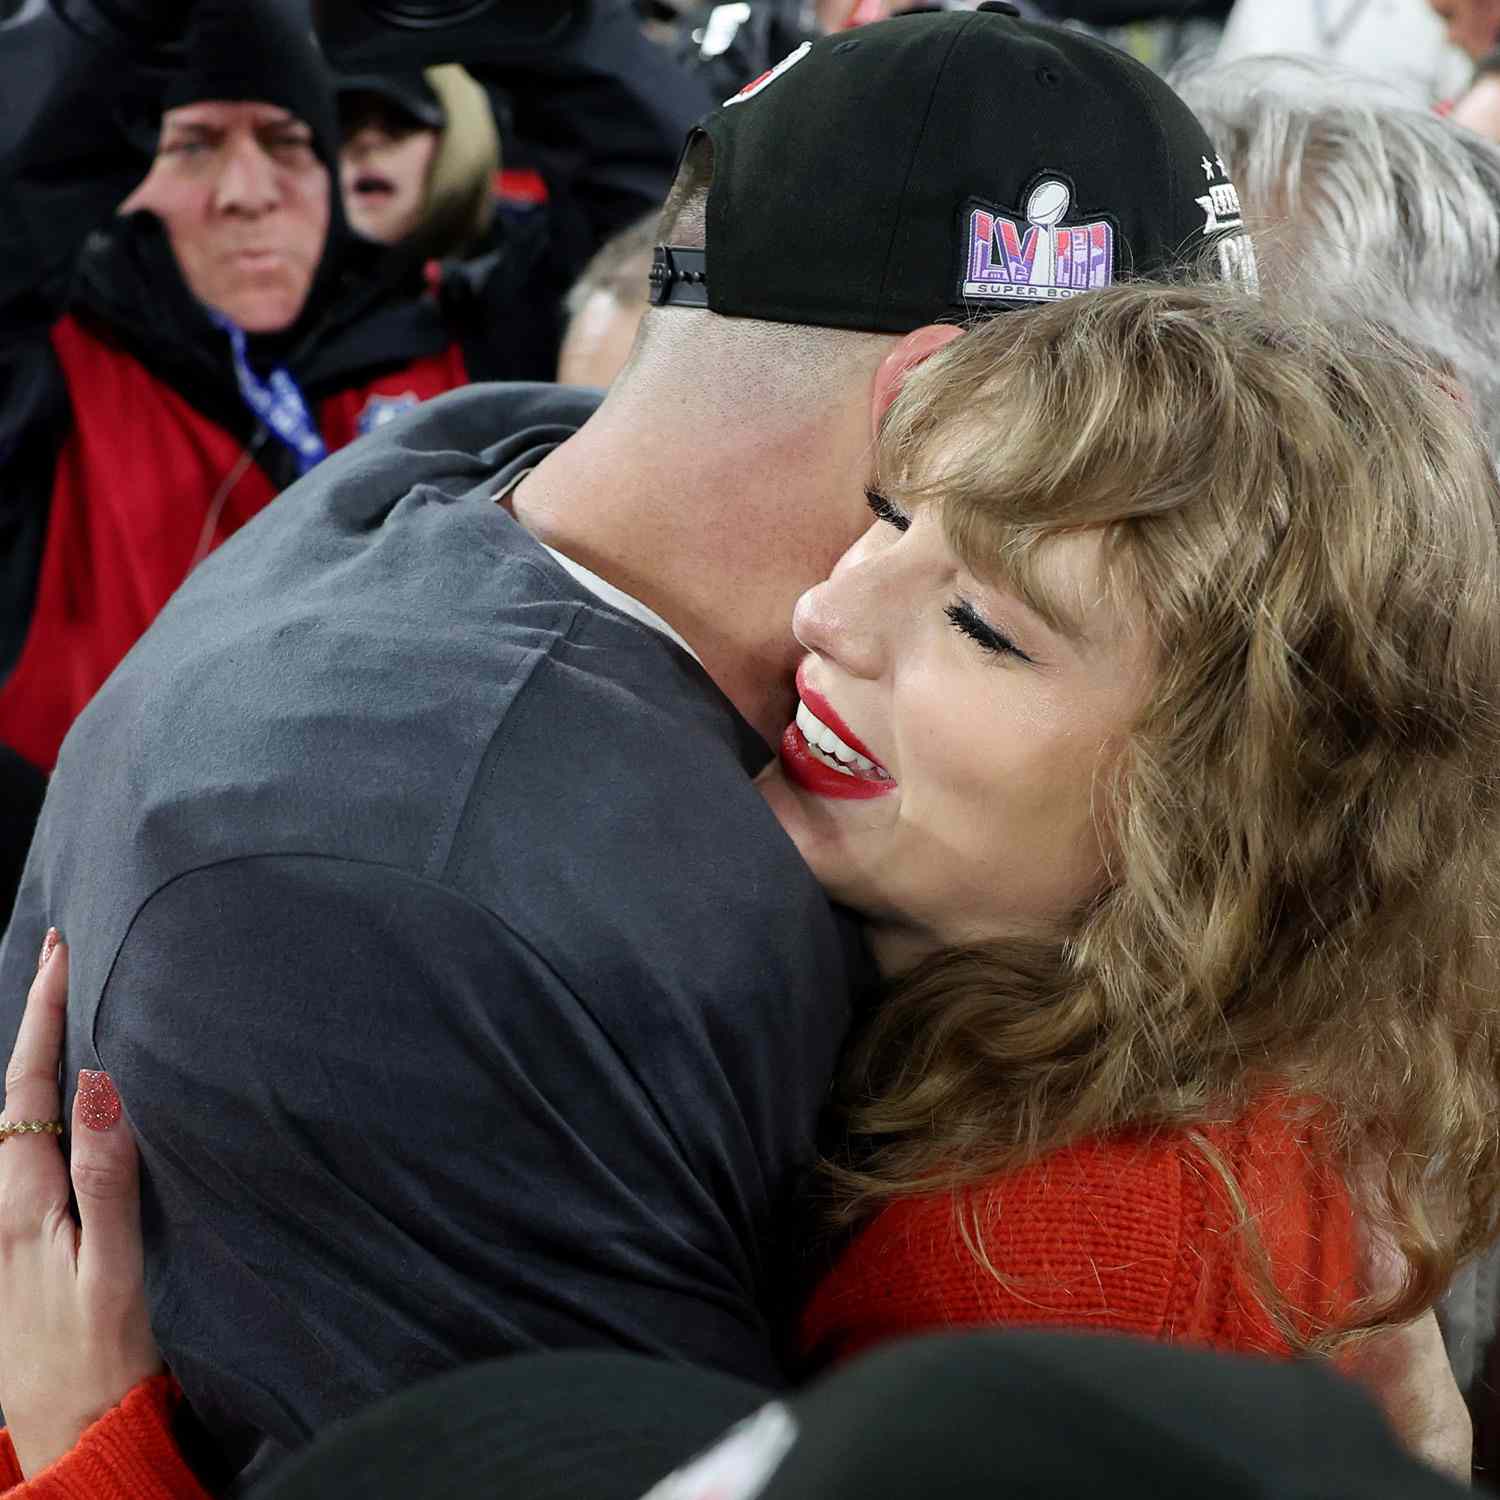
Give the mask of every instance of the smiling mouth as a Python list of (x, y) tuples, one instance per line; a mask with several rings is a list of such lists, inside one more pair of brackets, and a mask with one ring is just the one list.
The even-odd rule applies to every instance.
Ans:
[(855, 778), (888, 782), (892, 779), (882, 766), (850, 747), (830, 728), (821, 721), (800, 698), (795, 718), (795, 726), (801, 733), (809, 751), (834, 770)]
[[(828, 800), (863, 800), (882, 797), (896, 790), (898, 784), (882, 766), (864, 753), (864, 746), (857, 750), (813, 712), (805, 700), (800, 699), (795, 720), (786, 727), (779, 748), (779, 759), (786, 778), (805, 791)], [(811, 687), (803, 687), (804, 692), (812, 693)]]

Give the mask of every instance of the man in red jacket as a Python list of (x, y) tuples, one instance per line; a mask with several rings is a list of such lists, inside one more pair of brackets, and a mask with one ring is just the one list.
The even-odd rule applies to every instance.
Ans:
[[(44, 783), (70, 724), (193, 566), (323, 456), (416, 403), (475, 379), (551, 379), (565, 270), (536, 235), (513, 234), (477, 264), (450, 268), (431, 286), (418, 259), (361, 240), (348, 229), (334, 185), (338, 143), (330, 76), (296, 0), (182, 0), (173, 4), (47, 0), (0, 24), (0, 329), (0, 869), (0, 926), (8, 914)], [(686, 120), (663, 131), (659, 165), (642, 151), (640, 168), (668, 176)]]

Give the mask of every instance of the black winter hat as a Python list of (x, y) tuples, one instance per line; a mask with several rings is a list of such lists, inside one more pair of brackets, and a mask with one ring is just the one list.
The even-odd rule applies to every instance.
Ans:
[(1165, 83), (1129, 56), (1086, 35), (1019, 18), (1013, 6), (989, 2), (978, 9), (904, 15), (804, 44), (701, 121), (687, 145), (706, 134), (714, 149), (704, 251), (661, 246), (653, 270), (653, 301), (767, 320), (892, 333), (1065, 298), (1122, 279), (1164, 277), (1215, 244), (1223, 274), (1254, 274), (1236, 191), (1201, 124)]
[(332, 80), (319, 48), (306, 0), (196, 0), (191, 9), (181, 63), (169, 81), (161, 107), (167, 110), (207, 100), (263, 102), (283, 107), (312, 128), (315, 152), (336, 177), (339, 142)]

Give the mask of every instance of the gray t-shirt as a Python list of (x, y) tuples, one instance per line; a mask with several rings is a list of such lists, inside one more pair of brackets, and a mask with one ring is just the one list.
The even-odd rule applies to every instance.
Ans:
[(785, 1290), (781, 1232), (848, 1018), (857, 948), (749, 781), (768, 750), (686, 651), (583, 588), (491, 499), (500, 483), (577, 428), (597, 398), (549, 387), (474, 387), (437, 400), (321, 464), (194, 573), (80, 719), (65, 743), (0, 960), (0, 1040), (9, 1046), (45, 924), (57, 923), (73, 945), (66, 1079), (83, 1066), (110, 1070), (142, 1147), (149, 1292), (157, 1338), (204, 1428), (235, 1470), (266, 1465), (334, 1418), (453, 1364), (532, 1347), (613, 1345), (701, 1363), (767, 1384), (780, 1381), (772, 1324)]

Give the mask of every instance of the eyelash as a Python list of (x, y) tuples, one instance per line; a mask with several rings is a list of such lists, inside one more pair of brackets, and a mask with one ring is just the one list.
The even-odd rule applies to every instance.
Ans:
[(866, 488), (865, 493), (869, 508), (876, 519), (891, 525), (901, 532), (905, 532), (910, 526), (910, 518), (902, 512), (883, 494), (872, 488)]
[(1013, 656), (1030, 664), (1033, 660), (1022, 651), (1005, 635), (986, 622), (968, 601), (960, 600), (946, 607), (945, 613), (955, 629), (975, 642), (983, 651), (998, 656)]
[[(1029, 664), (1033, 661), (1006, 636), (987, 623), (968, 601), (960, 600), (946, 607), (945, 613), (956, 630), (972, 640), (988, 653), (999, 656), (1012, 656)], [(891, 525), (902, 533), (910, 527), (910, 517), (902, 512), (884, 495), (871, 487), (865, 490), (868, 506), (877, 520)]]

